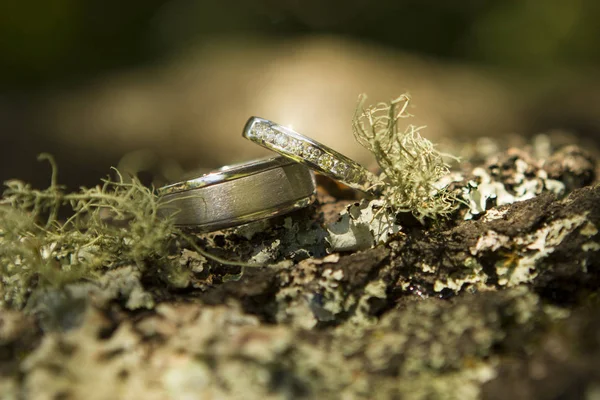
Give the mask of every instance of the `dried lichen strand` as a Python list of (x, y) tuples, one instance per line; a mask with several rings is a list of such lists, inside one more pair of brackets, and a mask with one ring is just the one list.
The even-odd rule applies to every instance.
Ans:
[(457, 158), (439, 152), (430, 141), (421, 136), (420, 131), (424, 128), (409, 125), (404, 129), (399, 128), (399, 121), (411, 117), (408, 111), (410, 100), (409, 95), (403, 95), (389, 102), (365, 107), (366, 96), (361, 94), (352, 125), (355, 139), (364, 147), (372, 152), (382, 171), (380, 182), (374, 182), (373, 190), (380, 193), (386, 205), (396, 212), (411, 212), (422, 224), (426, 218), (435, 219), (448, 216), (458, 207), (460, 200), (456, 193), (439, 186), (440, 179), (449, 174), (449, 166), (444, 159), (455, 159)]
[[(46, 189), (38, 190), (25, 183), (16, 180), (5, 182), (7, 187), (0, 202), (0, 271), (3, 279), (0, 284), (1, 302), (21, 309), (29, 298), (34, 298), (48, 288), (60, 287), (79, 280), (98, 281), (105, 271), (123, 265), (132, 265), (136, 270), (169, 283), (177, 283), (188, 271), (168, 258), (169, 247), (176, 231), (171, 220), (157, 217), (158, 202), (151, 189), (144, 186), (136, 179), (127, 182), (116, 170), (116, 180), (105, 179), (101, 185), (91, 188), (82, 188), (77, 192), (70, 193), (57, 183), (57, 173), (55, 164), (49, 156), (44, 156), (52, 165), (51, 185)], [(70, 214), (65, 221), (58, 221), (58, 213), (61, 208), (69, 208)], [(146, 269), (148, 262), (153, 263), (160, 268)]]

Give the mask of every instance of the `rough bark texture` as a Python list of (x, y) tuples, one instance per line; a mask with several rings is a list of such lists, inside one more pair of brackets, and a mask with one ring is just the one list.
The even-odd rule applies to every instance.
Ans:
[[(58, 399), (209, 398), (280, 399), (291, 398), (438, 399), (545, 399), (598, 398), (600, 391), (600, 303), (597, 296), (600, 279), (600, 185), (595, 182), (595, 160), (576, 147), (555, 154), (544, 166), (520, 172), (529, 177), (543, 167), (549, 178), (564, 182), (568, 195), (561, 198), (545, 190), (529, 199), (491, 208), (477, 219), (465, 221), (463, 209), (452, 220), (427, 226), (402, 221), (403, 231), (384, 245), (351, 253), (326, 255), (320, 224), (351, 202), (321, 194), (319, 205), (265, 225), (269, 229), (249, 228), (201, 237), (222, 255), (234, 252), (243, 258), (267, 253), (273, 262), (292, 257), (294, 261), (270, 267), (240, 269), (209, 262), (190, 250), (174, 249), (174, 256), (195, 273), (186, 288), (175, 291), (142, 280), (143, 290), (153, 295), (157, 305), (146, 311), (130, 311), (128, 305), (136, 290), (120, 288), (104, 296), (105, 291), (75, 286), (66, 292), (48, 294), (45, 309), (29, 316), (17, 311), (2, 310), (0, 317), (0, 393), (2, 398)], [(484, 166), (510, 190), (516, 183), (510, 166), (527, 155), (514, 149)]]

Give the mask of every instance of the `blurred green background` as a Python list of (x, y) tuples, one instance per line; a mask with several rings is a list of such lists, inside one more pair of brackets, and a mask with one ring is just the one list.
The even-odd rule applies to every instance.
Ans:
[(600, 117), (600, 2), (593, 0), (487, 0), (475, 1), (411, 0), (286, 0), (226, 1), (172, 0), (121, 1), (77, 0), (28, 1), (4, 0), (0, 7), (0, 180), (17, 177), (42, 185), (48, 181), (47, 167), (36, 164), (35, 155), (44, 151), (54, 153), (61, 168), (61, 180), (71, 186), (90, 185), (124, 160), (167, 180), (186, 168), (212, 167), (265, 154), (239, 138), (246, 117), (257, 114), (294, 127), (367, 163), (361, 150), (345, 142), (351, 136), (349, 125), (357, 95), (366, 90), (374, 101), (384, 100), (408, 90), (413, 96), (420, 122), (430, 126), (432, 138), (442, 141), (462, 136), (493, 136), (516, 132), (525, 135), (558, 128), (594, 138), (599, 137)]

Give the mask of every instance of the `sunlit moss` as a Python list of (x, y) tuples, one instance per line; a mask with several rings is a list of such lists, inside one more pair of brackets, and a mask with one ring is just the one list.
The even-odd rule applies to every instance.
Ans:
[(438, 185), (439, 180), (450, 172), (449, 167), (444, 158), (457, 158), (438, 152), (432, 143), (420, 135), (421, 128), (410, 124), (404, 129), (399, 127), (399, 121), (411, 117), (407, 110), (410, 102), (409, 95), (403, 95), (387, 103), (365, 106), (366, 96), (361, 94), (353, 122), (354, 136), (359, 143), (373, 153), (382, 171), (381, 182), (376, 183), (372, 189), (381, 193), (387, 205), (397, 212), (409, 212), (422, 222), (427, 218), (435, 219), (450, 214), (457, 208), (458, 202), (457, 196), (445, 188)]
[[(5, 182), (6, 188), (0, 201), (0, 245), (1, 301), (15, 307), (22, 307), (32, 292), (45, 287), (57, 287), (79, 279), (95, 280), (105, 270), (124, 265), (131, 265), (142, 272), (147, 271), (168, 283), (180, 279), (180, 275), (185, 273), (178, 264), (168, 258), (168, 249), (176, 231), (172, 221), (158, 216), (159, 201), (151, 189), (144, 186), (135, 178), (127, 181), (115, 170), (116, 179), (104, 179), (100, 185), (70, 193), (57, 183), (57, 170), (52, 157), (43, 154), (39, 159), (48, 160), (52, 166), (51, 186), (40, 191), (21, 181), (15, 180)], [(64, 208), (68, 218), (59, 221), (58, 215)]]

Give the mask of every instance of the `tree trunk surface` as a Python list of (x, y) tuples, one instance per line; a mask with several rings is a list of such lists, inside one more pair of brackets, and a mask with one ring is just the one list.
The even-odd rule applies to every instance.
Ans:
[[(216, 255), (244, 258), (261, 254), (277, 265), (242, 269), (209, 261), (187, 248), (174, 248), (172, 257), (180, 257), (181, 265), (193, 271), (193, 278), (179, 289), (167, 288), (157, 282), (138, 279), (130, 265), (110, 273), (133, 274), (132, 286), (113, 289), (108, 277), (104, 286), (77, 286), (49, 295), (44, 308), (34, 312), (0, 309), (0, 399), (327, 399), (600, 399), (600, 235), (600, 190), (594, 158), (573, 147), (556, 153), (537, 167), (566, 187), (562, 197), (544, 189), (528, 199), (498, 206), (490, 203), (486, 212), (465, 221), (465, 206), (449, 220), (422, 225), (408, 217), (400, 219), (401, 231), (387, 242), (365, 250), (326, 254), (324, 238), (311, 228), (336, 220), (339, 211), (355, 201), (332, 190), (321, 190), (317, 203), (308, 209), (254, 227), (198, 236)], [(481, 166), (509, 188), (516, 173), (511, 167), (518, 158), (532, 164), (526, 150), (513, 150), (499, 154)], [(152, 307), (135, 307), (141, 295), (152, 295)], [(474, 163), (465, 163), (463, 184), (473, 177)]]

